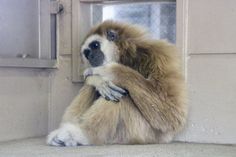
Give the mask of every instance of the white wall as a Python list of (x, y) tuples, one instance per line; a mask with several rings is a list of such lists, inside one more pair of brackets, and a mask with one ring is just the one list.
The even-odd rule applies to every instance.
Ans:
[(187, 72), (189, 92), (189, 119), (187, 128), (181, 136), (179, 136), (178, 140), (187, 141), (213, 143), (236, 143), (236, 125), (235, 121), (236, 117), (236, 42), (236, 0), (230, 0), (224, 1), (222, 0), (188, 0), (188, 32), (187, 49), (188, 53), (187, 62)]
[(34, 136), (38, 136), (47, 133), (48, 109), (49, 80), (49, 73), (41, 70), (23, 69), (6, 69), (1, 68), (0, 71), (0, 134), (0, 140), (7, 140), (26, 137)]

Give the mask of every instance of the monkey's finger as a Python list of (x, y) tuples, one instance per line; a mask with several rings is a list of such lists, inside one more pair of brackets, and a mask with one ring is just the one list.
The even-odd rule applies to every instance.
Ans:
[(110, 95), (109, 95), (112, 101), (117, 102), (119, 102), (119, 98), (114, 97), (112, 94)]
[(115, 98), (112, 94), (108, 94), (107, 97), (110, 97), (108, 98), (112, 101), (119, 102), (119, 99)]
[(109, 88), (108, 84), (104, 84), (97, 89), (101, 95), (101, 96), (107, 100), (116, 101), (114, 102), (119, 102), (119, 100), (123, 95), (117, 92), (112, 90), (112, 89)]
[(111, 89), (110, 90), (111, 94), (117, 99), (119, 99), (123, 97), (124, 95), (115, 90)]
[(103, 86), (105, 87), (100, 88), (99, 91), (99, 92), (103, 98), (104, 97), (107, 101), (108, 100), (116, 101), (116, 99), (111, 93), (109, 89), (110, 88)]
[(110, 101), (110, 98), (106, 96), (105, 95), (105, 99), (108, 101)]
[(108, 101), (112, 101), (110, 100), (114, 101), (114, 98), (110, 96), (105, 94), (100, 94), (104, 96), (101, 96), (107, 100)]
[(119, 102), (119, 99), (115, 99), (112, 101), (116, 102)]
[(107, 100), (110, 100), (109, 97), (107, 97), (103, 90), (98, 90), (101, 96)]
[(111, 90), (110, 91), (108, 87), (107, 89), (103, 90), (107, 92), (105, 92), (106, 97), (104, 98), (108, 99), (108, 98), (112, 101), (119, 102), (119, 98), (116, 97), (118, 96), (114, 96)]
[(104, 85), (102, 89), (100, 90), (102, 90), (104, 94), (108, 96), (108, 95), (112, 95), (111, 94), (110, 90), (107, 85)]
[(119, 100), (123, 95), (120, 93), (112, 89), (108, 86), (107, 86), (105, 90), (106, 90), (107, 94), (112, 101), (119, 102)]
[(111, 82), (109, 82), (109, 88), (111, 88), (111, 89), (120, 93), (124, 95), (128, 94), (127, 93), (127, 91), (117, 86)]

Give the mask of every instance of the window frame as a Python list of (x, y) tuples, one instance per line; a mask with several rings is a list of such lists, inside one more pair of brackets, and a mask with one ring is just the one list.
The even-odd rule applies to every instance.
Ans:
[[(92, 20), (91, 15), (87, 8), (86, 7), (90, 6), (87, 4), (100, 3), (119, 3), (140, 2), (145, 2), (141, 0), (128, 0), (124, 2), (120, 0), (72, 0), (72, 81), (75, 82), (83, 82), (83, 78), (82, 73), (84, 70), (83, 64), (82, 64), (80, 56), (80, 46), (82, 42), (82, 41), (86, 34), (85, 34), (90, 28), (91, 18)], [(183, 65), (183, 69), (185, 76), (186, 80), (187, 78), (187, 74), (186, 76), (187, 70), (187, 37), (188, 15), (188, 1), (190, 0), (176, 0), (176, 45), (180, 52), (182, 52)], [(152, 1), (161, 1), (159, 0), (149, 0)], [(82, 24), (80, 21), (83, 21), (83, 27)], [(88, 21), (85, 24), (84, 21)]]
[[(38, 54), (38, 58), (19, 58), (15, 57), (3, 58), (0, 57), (0, 67), (4, 67), (25, 68), (56, 68), (57, 64), (57, 59), (52, 58), (52, 49), (56, 52), (55, 48), (51, 48), (53, 43), (54, 47), (57, 42), (57, 40), (56, 36), (52, 36), (51, 33), (51, 4), (52, 0), (38, 0), (39, 8), (38, 6), (39, 26), (39, 41), (38, 43), (39, 47)], [(53, 55), (56, 56), (57, 54)]]

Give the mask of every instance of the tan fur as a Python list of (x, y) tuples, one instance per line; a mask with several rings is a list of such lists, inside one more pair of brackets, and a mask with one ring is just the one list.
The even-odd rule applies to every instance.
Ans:
[[(107, 21), (91, 30), (87, 37), (96, 34), (106, 37), (106, 29), (112, 29), (117, 31), (119, 35), (119, 40), (114, 43), (118, 46), (119, 59), (118, 63), (111, 63), (100, 67), (92, 68), (94, 76), (87, 77), (86, 84), (72, 103), (67, 109), (63, 119), (68, 122), (78, 123), (81, 128), (89, 139), (91, 144), (133, 144), (158, 143), (169, 142), (183, 127), (185, 123), (187, 114), (185, 85), (181, 69), (179, 57), (174, 46), (165, 42), (153, 40), (147, 37), (145, 32), (135, 26)], [(108, 101), (101, 97), (95, 100), (95, 88), (93, 88), (99, 80), (107, 80), (111, 81), (118, 86), (128, 90), (129, 96), (124, 97), (117, 103), (112, 101)]]

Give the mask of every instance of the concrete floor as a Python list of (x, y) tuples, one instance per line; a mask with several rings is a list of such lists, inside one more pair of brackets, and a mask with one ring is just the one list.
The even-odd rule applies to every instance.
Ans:
[(135, 157), (195, 157), (236, 157), (236, 146), (224, 145), (201, 144), (181, 143), (164, 144), (154, 145), (122, 145), (100, 146), (83, 146), (71, 148), (61, 147), (53, 147), (45, 145), (45, 138), (34, 138), (32, 139), (28, 139), (15, 141), (5, 142), (0, 143), (0, 157)]

